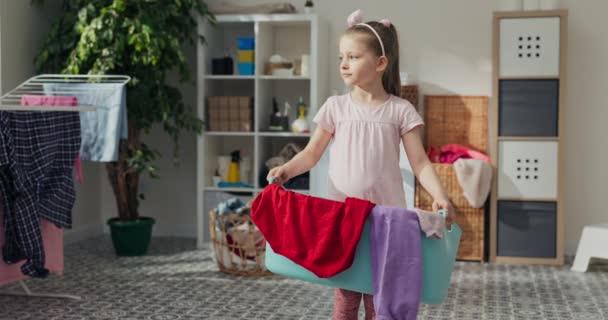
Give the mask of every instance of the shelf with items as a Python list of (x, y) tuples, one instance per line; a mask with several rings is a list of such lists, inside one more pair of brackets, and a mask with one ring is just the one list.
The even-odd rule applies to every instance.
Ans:
[(260, 22), (258, 26), (258, 32), (256, 35), (256, 68), (261, 79), (300, 79), (302, 80), (310, 78), (311, 27), (309, 21), (294, 21), (288, 22), (275, 21), (271, 22)]
[[(255, 69), (253, 65), (253, 61), (250, 62), (251, 66), (250, 68), (246, 65), (239, 65), (239, 60), (240, 46), (245, 42), (249, 41), (253, 42), (255, 31), (255, 27), (254, 23), (248, 22), (226, 22), (212, 25), (204, 35), (206, 42), (206, 55), (208, 58), (200, 62), (204, 63), (204, 78), (209, 79), (255, 79)], [(255, 54), (255, 48), (247, 50)]]
[[(310, 83), (306, 82), (263, 81), (259, 81), (257, 89), (256, 110), (257, 131), (262, 135), (273, 136), (293, 136), (297, 135), (304, 136), (309, 136), (309, 132), (292, 132), (292, 125), (299, 114), (299, 103), (302, 102), (305, 106), (305, 116), (309, 131), (311, 127), (311, 109), (310, 102), (311, 96)], [(272, 123), (271, 117), (275, 112), (275, 106), (281, 118), (274, 120), (278, 123)], [(279, 131), (274, 131), (270, 129), (278, 125), (282, 125), (283, 129)]]
[[(254, 137), (218, 136), (207, 136), (202, 151), (205, 155), (204, 166), (204, 180), (202, 183), (205, 189), (212, 188), (218, 188), (218, 182), (229, 182), (228, 175), (229, 167), (232, 160), (231, 153), (237, 150), (240, 152), (239, 171), (239, 180), (244, 183), (253, 186), (247, 190), (254, 191), (256, 186), (253, 179), (254, 145)], [(219, 179), (215, 178), (219, 173)]]
[[(200, 248), (210, 239), (207, 231), (208, 210), (216, 205), (218, 195), (236, 195), (253, 197), (261, 192), (266, 182), (262, 173), (265, 161), (289, 142), (295, 141), (304, 147), (310, 138), (310, 132), (292, 132), (292, 123), (298, 116), (297, 105), (301, 96), (306, 108), (305, 118), (310, 130), (311, 118), (329, 95), (327, 74), (320, 75), (320, 66), (326, 65), (327, 54), (319, 54), (327, 50), (327, 30), (316, 14), (271, 14), (267, 15), (218, 15), (215, 27), (204, 20), (199, 26), (199, 33), (208, 39), (207, 44), (197, 44), (197, 56), (198, 60), (197, 95), (198, 115), (204, 119), (208, 130), (203, 131), (197, 142), (197, 193), (204, 195), (197, 200), (197, 242)], [(209, 125), (219, 118), (219, 108), (210, 114), (209, 97), (252, 97), (252, 125), (250, 130), (225, 131)], [(213, 176), (218, 166), (218, 156), (225, 156), (235, 149), (243, 150), (245, 154), (251, 156), (250, 176), (247, 181), (254, 188), (220, 187), (213, 183)], [(266, 63), (273, 54), (279, 54), (294, 62), (304, 54), (308, 71), (302, 76), (300, 66), (294, 66), (293, 72), (280, 72), (274, 75), (265, 74)], [(313, 168), (309, 174), (308, 186), (304, 187), (286, 185), (293, 191), (320, 196), (325, 191), (326, 178), (317, 173), (319, 169)], [(234, 61), (234, 73), (229, 75), (211, 74), (211, 59), (220, 57), (228, 52)], [(270, 131), (274, 97), (282, 113), (286, 101), (290, 103), (289, 119)], [(236, 63), (243, 59), (253, 60), (255, 72), (252, 76), (238, 74)], [(239, 41), (247, 37), (254, 44), (252, 52), (239, 52)], [(327, 166), (325, 156), (318, 166)]]
[[(283, 164), (287, 161), (291, 160), (297, 153), (304, 149), (308, 141), (308, 137), (258, 137), (258, 159), (257, 184), (259, 188), (265, 187), (268, 183), (266, 177), (270, 169), (275, 166)], [(307, 192), (311, 189), (310, 176), (310, 172), (308, 172), (293, 178), (284, 185), (288, 190)]]
[(204, 108), (205, 128), (208, 134), (217, 135), (253, 135), (254, 129), (254, 88), (255, 82), (250, 80), (218, 80), (216, 81), (207, 81), (204, 86), (204, 91), (206, 95), (204, 98)]
[(561, 139), (565, 101), (567, 27), (568, 15), (566, 10), (517, 12), (499, 12), (494, 14), (493, 69), (493, 88), (494, 96), (491, 120), (492, 124), (491, 154), (496, 163), (496, 178), (493, 182), (491, 197), (490, 228), (490, 258), (491, 262), (529, 264), (564, 264), (564, 207), (562, 167), (563, 147)]

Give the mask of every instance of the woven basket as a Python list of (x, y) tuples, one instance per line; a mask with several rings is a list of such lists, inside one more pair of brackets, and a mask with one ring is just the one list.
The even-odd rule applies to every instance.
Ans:
[(488, 147), (488, 98), (484, 96), (425, 96), (424, 101), (425, 135), (425, 143), (427, 147), (431, 146), (440, 147), (445, 144), (456, 143), (470, 147), (482, 152), (486, 152)]
[[(484, 255), (484, 236), (485, 212), (483, 207), (478, 209), (471, 207), (464, 195), (458, 181), (452, 164), (442, 164), (434, 163), (433, 166), (440, 179), (441, 183), (449, 198), (456, 212), (456, 222), (462, 230), (461, 240), (457, 256), (458, 259), (463, 260), (483, 261)], [(432, 205), (433, 199), (431, 195), (416, 180), (415, 207), (425, 210), (432, 210)]]
[[(445, 95), (441, 96), (424, 96), (425, 146), (438, 148), (444, 145), (456, 143), (487, 153), (488, 143), (488, 98), (484, 96), (462, 96)], [(457, 217), (456, 222), (463, 230), (457, 259), (483, 261), (484, 257), (485, 225), (485, 208), (474, 208), (468, 203), (458, 182), (453, 166), (449, 164), (432, 164), (456, 212)], [(420, 209), (432, 210), (432, 198), (416, 180), (415, 205)]]
[(416, 85), (408, 85), (404, 86), (400, 86), (400, 97), (406, 100), (408, 100), (418, 111), (418, 104), (419, 100), (418, 93), (418, 86)]
[(219, 215), (213, 210), (209, 211), (210, 223), (210, 233), (216, 260), (218, 267), (221, 272), (233, 275), (246, 276), (262, 276), (271, 275), (272, 273), (266, 269), (264, 261), (265, 255), (265, 241), (263, 237), (251, 220), (249, 216), (238, 214)]

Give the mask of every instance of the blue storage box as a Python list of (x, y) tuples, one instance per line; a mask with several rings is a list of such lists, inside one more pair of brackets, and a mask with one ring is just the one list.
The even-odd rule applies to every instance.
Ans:
[(243, 50), (254, 50), (255, 46), (255, 38), (251, 37), (239, 37), (238, 39), (237, 37), (238, 49)]
[(238, 71), (240, 75), (254, 75), (255, 68), (254, 67), (254, 63), (238, 63)]
[[(352, 266), (348, 269), (330, 278), (319, 278), (311, 272), (285, 257), (274, 252), (268, 243), (266, 243), (265, 262), (267, 269), (276, 274), (309, 282), (369, 294), (373, 294), (370, 246), (370, 225), (369, 217), (366, 222), (357, 248)], [(421, 241), (423, 264), (423, 282), (422, 303), (431, 304), (439, 304), (444, 300), (447, 294), (459, 244), (462, 230), (453, 222), (451, 231), (445, 230), (441, 239), (428, 238), (421, 232)]]

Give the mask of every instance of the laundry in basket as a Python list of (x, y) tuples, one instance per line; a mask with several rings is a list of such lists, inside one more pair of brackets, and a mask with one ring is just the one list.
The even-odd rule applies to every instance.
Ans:
[[(365, 293), (373, 295), (372, 273), (370, 249), (370, 219), (369, 216), (365, 223), (361, 237), (357, 246), (353, 263), (348, 269), (330, 278), (319, 278), (311, 272), (281, 255), (274, 252), (268, 242), (266, 246), (266, 256), (265, 261), (267, 269), (276, 274), (313, 283)], [(427, 238), (425, 234), (421, 231), (421, 249), (423, 264), (422, 303), (431, 304), (439, 304), (446, 298), (462, 231), (456, 224), (452, 223), (451, 230), (444, 230), (443, 237), (439, 239), (433, 238)]]

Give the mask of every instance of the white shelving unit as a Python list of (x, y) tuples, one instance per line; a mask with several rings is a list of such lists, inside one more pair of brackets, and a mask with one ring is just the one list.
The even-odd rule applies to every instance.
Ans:
[[(292, 113), (294, 116), (296, 103), (301, 95), (308, 108), (308, 119), (312, 127), (312, 119), (329, 94), (327, 59), (328, 48), (327, 27), (316, 14), (274, 14), (270, 15), (217, 15), (217, 25), (212, 25), (205, 21), (199, 24), (199, 33), (205, 37), (206, 44), (198, 44), (197, 95), (198, 116), (205, 120), (206, 114), (206, 97), (220, 95), (237, 96), (253, 96), (254, 131), (248, 132), (205, 132), (198, 138), (197, 149), (197, 242), (199, 247), (203, 247), (208, 240), (208, 213), (220, 200), (225, 199), (227, 192), (247, 199), (255, 196), (263, 189), (258, 182), (261, 167), (267, 159), (277, 154), (286, 143), (295, 142), (304, 147), (311, 134), (296, 134), (285, 132), (271, 132), (267, 131), (272, 105), (272, 98), (276, 97), (281, 111), (286, 100), (293, 106)], [(212, 177), (218, 165), (217, 156), (226, 155), (239, 148), (243, 155), (251, 157), (251, 172), (247, 182), (254, 186), (253, 188), (219, 188), (212, 185)], [(233, 55), (235, 75), (211, 75), (211, 59), (222, 57), (227, 53), (236, 54), (238, 37), (255, 37), (255, 75), (238, 75), (237, 58)], [(297, 58), (304, 54), (310, 54), (310, 76), (278, 76), (264, 75), (266, 61), (273, 54), (279, 54), (290, 59)], [(310, 172), (310, 189), (296, 191), (316, 195), (323, 195), (326, 188), (326, 175), (322, 173), (328, 157), (324, 156), (319, 165)]]

